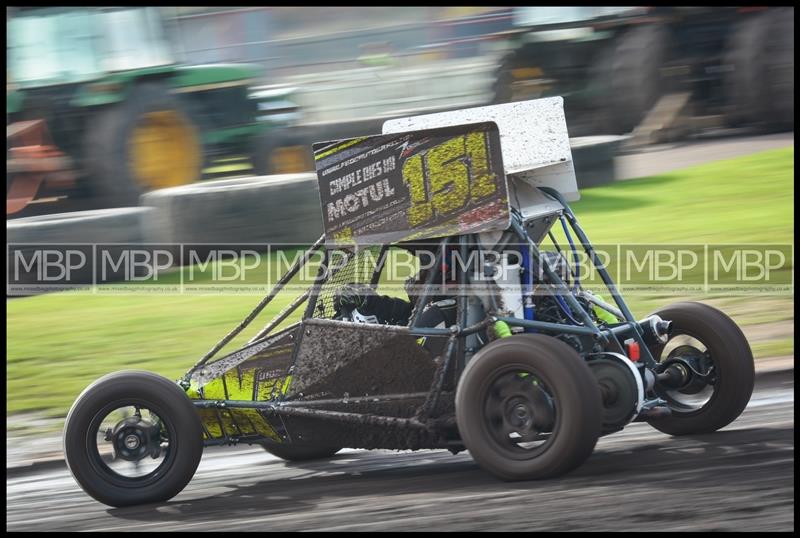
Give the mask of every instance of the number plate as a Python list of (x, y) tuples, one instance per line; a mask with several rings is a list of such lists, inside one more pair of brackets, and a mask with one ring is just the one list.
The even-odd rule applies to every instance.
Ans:
[(498, 126), (492, 122), (481, 123), (395, 134), (379, 135), (317, 143), (313, 145), (327, 243), (337, 245), (380, 244), (506, 229), (511, 225), (507, 183), (503, 167)]

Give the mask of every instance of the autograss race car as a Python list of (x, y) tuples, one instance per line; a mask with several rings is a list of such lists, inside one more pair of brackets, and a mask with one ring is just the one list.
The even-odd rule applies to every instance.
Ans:
[[(723, 313), (702, 303), (679, 302), (636, 321), (567, 202), (579, 196), (561, 98), (550, 98), (387, 121), (381, 135), (314, 144), (325, 232), (315, 244), (301, 254), (254, 310), (175, 383), (151, 372), (123, 371), (104, 376), (83, 391), (68, 414), (64, 436), (65, 458), (74, 477), (87, 493), (106, 505), (119, 506), (165, 501), (182, 491), (195, 472), (205, 445), (261, 443), (268, 452), (290, 461), (327, 458), (343, 448), (468, 450), (481, 467), (503, 480), (543, 479), (562, 475), (581, 465), (592, 453), (598, 438), (641, 420), (670, 435), (710, 433), (733, 422), (748, 404), (754, 384), (753, 355), (740, 329)], [(289, 291), (299, 272), (314, 266), (313, 281), (245, 345), (225, 356), (217, 355), (279, 295)], [(585, 286), (587, 267), (607, 289), (615, 304)], [(403, 254), (414, 262), (401, 264)]]

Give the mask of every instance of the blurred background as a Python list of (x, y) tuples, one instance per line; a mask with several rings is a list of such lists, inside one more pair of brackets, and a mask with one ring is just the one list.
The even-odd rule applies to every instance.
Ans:
[[(578, 7), (117, 7), (7, 7), (7, 243), (311, 243), (323, 230), (311, 148), (313, 142), (380, 133), (383, 122), (390, 118), (550, 96), (562, 95), (582, 199), (572, 207), (595, 243), (776, 243), (794, 248), (794, 9), (785, 7)], [(180, 375), (259, 300), (251, 294), (146, 294), (151, 285), (142, 282), (141, 292), (120, 295), (57, 293), (7, 299), (7, 399), (10, 466), (60, 454), (59, 429), (72, 402), (84, 387), (101, 375), (124, 368), (151, 369), (171, 378)], [(793, 265), (782, 267), (791, 291), (769, 295), (701, 294), (683, 297), (719, 306), (741, 325), (758, 359), (794, 362)], [(634, 314), (640, 317), (677, 299), (672, 291), (625, 296)], [(276, 301), (264, 314), (267, 319), (287, 303)]]
[(678, 141), (733, 129), (788, 131), (793, 130), (793, 8), (585, 7), (317, 7), (313, 8), (265, 7), (7, 8), (7, 216), (16, 218), (36, 214), (137, 205), (144, 192), (211, 179), (313, 171), (311, 143), (380, 132), (383, 121), (395, 117), (557, 95), (564, 96), (570, 136), (626, 135), (626, 147)]

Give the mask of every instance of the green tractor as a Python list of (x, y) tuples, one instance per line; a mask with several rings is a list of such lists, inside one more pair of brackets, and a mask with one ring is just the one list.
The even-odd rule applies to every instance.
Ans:
[(706, 128), (749, 126), (761, 130), (794, 129), (794, 7), (698, 7), (694, 6), (622, 7), (579, 6), (575, 7), (515, 7), (514, 18), (515, 31), (506, 33), (508, 49), (495, 76), (494, 102), (501, 103), (559, 95), (564, 97), (571, 135), (623, 134), (635, 131), (662, 130), (673, 121), (673, 136)]
[(150, 190), (187, 184), (200, 179), (204, 168), (215, 158), (234, 155), (249, 157), (256, 174), (295, 171), (274, 169), (269, 158), (269, 140), (275, 126), (262, 111), (270, 109), (249, 91), (263, 68), (251, 64), (178, 65), (170, 52), (165, 24), (158, 7), (127, 8), (10, 8), (7, 12), (7, 173), (7, 214), (17, 214), (38, 196), (55, 193), (88, 196), (96, 207), (137, 205), (139, 195)]

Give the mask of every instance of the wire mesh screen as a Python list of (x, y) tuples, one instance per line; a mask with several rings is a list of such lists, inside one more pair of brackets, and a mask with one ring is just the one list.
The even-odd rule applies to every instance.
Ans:
[(360, 248), (356, 251), (338, 248), (329, 252), (329, 262), (328, 269), (329, 275), (326, 281), (322, 284), (312, 317), (326, 319), (331, 319), (335, 317), (334, 296), (337, 290), (346, 284), (371, 284), (374, 273), (380, 261), (381, 247), (377, 246)]

